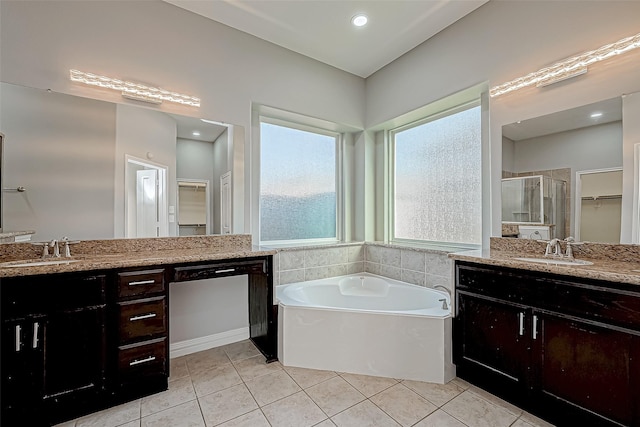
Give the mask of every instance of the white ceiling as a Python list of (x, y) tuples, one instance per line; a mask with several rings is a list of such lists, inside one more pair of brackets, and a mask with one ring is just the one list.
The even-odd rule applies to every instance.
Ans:
[[(214, 142), (227, 128), (224, 124), (210, 123), (205, 122), (197, 118), (171, 114), (167, 114), (176, 120), (177, 128), (177, 138), (189, 139), (194, 140), (210, 142)], [(193, 135), (193, 132), (198, 132), (200, 135)]]
[[(622, 120), (622, 99), (617, 97), (595, 103), (557, 112), (547, 115), (518, 122), (503, 126), (502, 131), (503, 136), (515, 141), (533, 138), (586, 127), (608, 123)], [(594, 113), (601, 113), (603, 114), (595, 119), (590, 116)]]
[[(167, 2), (343, 70), (365, 78), (420, 44), (490, 0), (365, 0), (354, 1), (330, 0), (164, 0)], [(365, 13), (370, 20), (365, 27), (358, 28), (351, 25), (351, 18), (358, 13)]]

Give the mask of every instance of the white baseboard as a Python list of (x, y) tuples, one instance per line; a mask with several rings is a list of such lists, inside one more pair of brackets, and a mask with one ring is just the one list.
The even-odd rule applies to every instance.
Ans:
[(173, 343), (170, 343), (170, 358), (173, 358), (201, 351), (244, 340), (249, 339), (249, 327), (245, 327), (197, 338)]

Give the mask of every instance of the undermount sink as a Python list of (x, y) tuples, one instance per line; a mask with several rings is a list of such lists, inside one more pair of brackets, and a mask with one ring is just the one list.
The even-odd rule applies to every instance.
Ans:
[(552, 265), (580, 266), (592, 265), (593, 263), (589, 261), (583, 260), (576, 260), (578, 259), (572, 260), (563, 259), (543, 258), (514, 258), (515, 260), (529, 262), (545, 264)]
[(61, 260), (30, 260), (16, 261), (8, 262), (0, 264), (0, 268), (9, 268), (32, 267), (40, 266), (57, 265), (62, 265), (74, 263), (80, 260), (59, 259)]

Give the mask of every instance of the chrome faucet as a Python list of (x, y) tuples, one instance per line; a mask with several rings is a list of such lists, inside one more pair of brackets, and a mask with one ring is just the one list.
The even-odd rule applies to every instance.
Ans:
[(59, 243), (57, 239), (54, 239), (50, 242), (49, 247), (53, 248), (53, 257), (59, 258), (60, 256)]
[[(432, 288), (435, 289), (439, 288), (445, 290), (449, 296), (449, 299), (451, 299), (451, 291), (447, 288), (444, 286), (440, 285), (436, 285)], [(442, 302), (442, 308), (443, 310), (447, 310), (449, 309), (446, 298), (445, 298), (437, 300), (440, 302)]]

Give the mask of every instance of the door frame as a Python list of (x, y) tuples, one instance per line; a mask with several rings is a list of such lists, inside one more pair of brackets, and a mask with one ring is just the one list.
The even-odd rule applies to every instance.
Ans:
[(632, 237), (631, 244), (640, 244), (640, 143), (636, 143), (634, 146), (634, 185), (633, 196)]
[[(159, 188), (158, 189), (158, 201), (159, 211), (158, 215), (159, 229), (159, 237), (168, 237), (169, 233), (168, 208), (167, 185), (168, 167), (165, 165), (138, 158), (125, 153), (125, 166), (124, 170), (125, 174), (124, 185), (124, 234), (126, 238), (137, 237), (130, 235), (129, 228), (129, 211), (130, 207), (129, 198), (129, 180), (132, 178), (128, 167), (130, 163), (150, 169), (154, 169), (158, 171)], [(133, 178), (135, 181), (135, 174)]]

